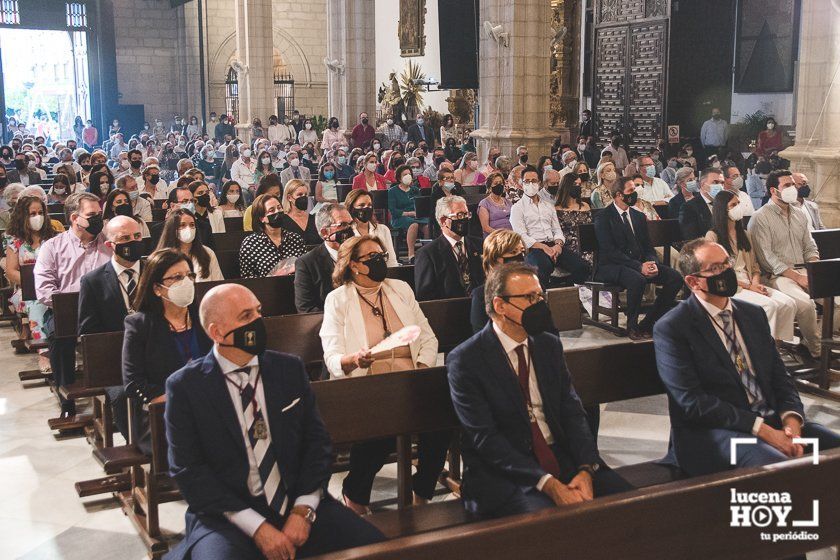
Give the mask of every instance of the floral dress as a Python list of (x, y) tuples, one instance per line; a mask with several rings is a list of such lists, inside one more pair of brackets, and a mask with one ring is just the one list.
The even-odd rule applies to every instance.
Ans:
[(574, 210), (557, 208), (558, 219), (565, 238), (564, 248), (567, 248), (576, 253), (577, 253), (591, 265), (593, 264), (593, 254), (588, 252), (584, 253), (580, 253), (580, 243), (578, 235), (578, 226), (592, 223), (592, 215), (590, 210)]
[[(29, 324), (32, 341), (43, 341), (52, 334), (52, 312), (50, 308), (37, 300), (23, 301), (21, 288), (18, 286), (11, 298), (11, 302), (14, 306), (16, 312), (27, 317)], [(6, 235), (4, 237), (5, 247), (10, 249), (18, 255), (19, 265), (34, 264), (36, 260), (40, 247), (34, 249), (26, 242), (18, 238)]]

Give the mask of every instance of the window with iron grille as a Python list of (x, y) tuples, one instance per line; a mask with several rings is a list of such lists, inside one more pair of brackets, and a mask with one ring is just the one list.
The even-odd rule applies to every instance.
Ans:
[(66, 2), (66, 16), (67, 26), (73, 28), (87, 28), (87, 23), (86, 4), (79, 2)]
[(290, 74), (275, 70), (274, 75), (274, 95), (276, 100), (277, 116), (279, 117), (286, 116), (290, 118), (295, 107), (294, 101), (295, 89), (295, 82), (293, 78)]
[(225, 98), (226, 114), (237, 123), (239, 122), (239, 103), (238, 80), (238, 73), (231, 67), (229, 67), (225, 82)]
[(17, 0), (0, 0), (0, 24), (9, 25), (20, 25), (20, 18), (18, 2)]

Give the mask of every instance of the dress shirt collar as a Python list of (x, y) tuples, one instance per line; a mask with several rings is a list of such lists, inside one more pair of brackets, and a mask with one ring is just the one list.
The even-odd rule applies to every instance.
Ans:
[(707, 205), (711, 205), (713, 203), (713, 199), (711, 199), (707, 193), (700, 191), (701, 196)]
[(221, 370), (222, 374), (227, 374), (235, 370), (247, 367), (253, 367), (258, 366), (259, 362), (258, 356), (253, 356), (249, 362), (243, 366), (239, 366), (221, 355), (218, 349), (218, 345), (215, 344), (212, 351), (215, 358)]
[[(454, 248), (456, 244), (463, 241), (463, 237), (459, 240), (457, 240), (450, 236), (444, 231), (442, 231), (442, 235), (449, 243), (452, 248)], [(462, 244), (463, 247), (463, 242)]]
[(524, 344), (526, 352), (528, 351), (528, 338), (527, 335), (523, 342), (517, 342), (505, 333), (502, 330), (494, 320), (492, 324), (493, 329), (499, 339), (506, 355), (508, 355), (512, 352), (514, 352), (517, 347)]
[(324, 245), (328, 253), (334, 262), (337, 262), (338, 252), (338, 251), (334, 249), (325, 243), (324, 244)]
[(694, 296), (701, 305), (711, 317), (713, 320), (717, 318), (720, 313), (725, 310), (731, 312), (732, 314), (733, 310), (731, 302), (731, 298), (728, 298), (726, 305), (723, 309), (721, 309), (714, 305), (706, 301), (695, 295)]
[(119, 279), (123, 273), (127, 270), (133, 270), (135, 274), (134, 278), (139, 281), (140, 261), (136, 261), (131, 267), (125, 267), (117, 262), (115, 257), (112, 255), (111, 263)]

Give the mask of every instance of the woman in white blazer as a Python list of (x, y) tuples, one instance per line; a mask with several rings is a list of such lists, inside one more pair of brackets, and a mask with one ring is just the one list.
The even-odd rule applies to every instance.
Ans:
[(378, 223), (374, 214), (374, 210), (371, 196), (367, 190), (353, 189), (347, 195), (344, 202), (354, 221), (352, 228), (356, 236), (371, 235), (377, 238), (382, 242), (384, 250), (388, 253), (387, 263), (389, 267), (395, 267), (399, 265), (390, 230), (387, 226)]
[[(326, 298), (322, 326), (320, 332), (326, 365), (332, 377), (357, 376), (409, 370), (436, 365), (438, 342), (409, 285), (399, 280), (386, 279), (387, 259), (383, 242), (375, 236), (365, 235), (348, 239), (340, 246), (333, 276), (334, 289)], [(367, 513), (374, 478), (395, 446), (393, 437), (352, 446), (350, 457), (350, 471), (343, 484), (344, 503), (359, 514)], [(413, 483), (416, 504), (431, 500), (439, 474), (442, 470), (451, 433), (421, 434), (419, 441), (420, 451), (419, 467)], [(403, 327), (413, 325), (420, 327), (421, 333), (414, 342), (389, 352), (384, 356), (372, 355), (369, 349)]]

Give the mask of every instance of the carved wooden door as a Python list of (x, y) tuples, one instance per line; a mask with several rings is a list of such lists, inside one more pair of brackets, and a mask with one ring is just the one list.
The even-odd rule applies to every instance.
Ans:
[(593, 106), (598, 137), (603, 144), (614, 131), (622, 132), (626, 145), (633, 149), (650, 148), (662, 137), (664, 130), (666, 99), (669, 0), (596, 0), (595, 9)]

